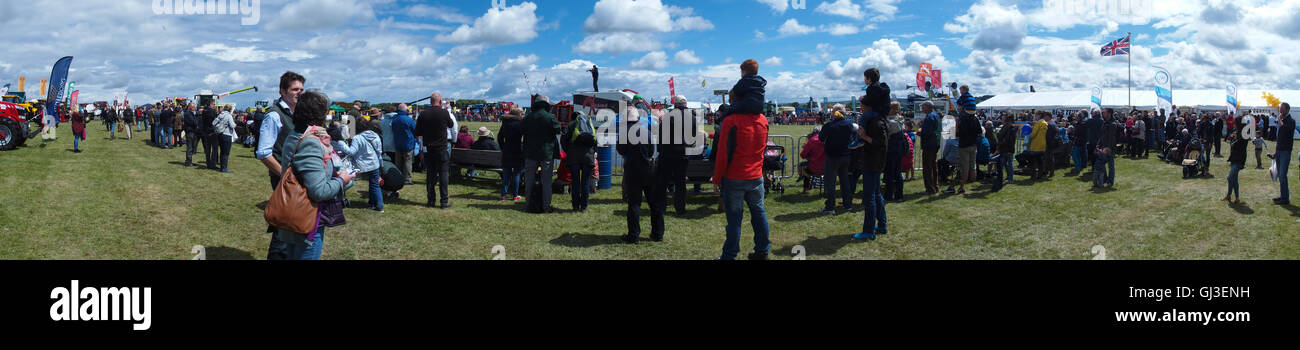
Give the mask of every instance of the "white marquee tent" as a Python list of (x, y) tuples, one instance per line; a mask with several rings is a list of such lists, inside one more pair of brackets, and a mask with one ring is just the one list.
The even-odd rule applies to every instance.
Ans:
[[(1087, 89), (1086, 90), (1061, 91), (1001, 94), (978, 104), (978, 108), (990, 110), (1067, 109), (1079, 109), (1088, 108), (1091, 104), (1091, 92)], [(1190, 108), (1202, 110), (1223, 110), (1227, 108), (1225, 90), (1173, 90), (1173, 104), (1181, 108)], [(1239, 90), (1238, 99), (1243, 110), (1260, 110), (1269, 108), (1263, 97), (1263, 92), (1267, 91), (1283, 102), (1300, 103), (1300, 90), (1243, 90)], [(1129, 108), (1129, 95), (1127, 89), (1103, 90), (1102, 102), (1103, 108)], [(1157, 106), (1155, 92), (1151, 90), (1136, 90), (1132, 91), (1132, 105), (1140, 109), (1153, 109)]]

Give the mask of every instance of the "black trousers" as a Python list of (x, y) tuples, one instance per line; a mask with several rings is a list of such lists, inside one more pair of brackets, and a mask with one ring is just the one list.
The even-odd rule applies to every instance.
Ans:
[(208, 169), (217, 169), (217, 156), (218, 146), (216, 142), (216, 135), (201, 135), (205, 159), (205, 164)]
[(192, 165), (192, 158), (198, 146), (199, 141), (199, 137), (196, 133), (192, 132), (185, 132), (186, 146), (186, 165)]
[(627, 216), (628, 234), (633, 237), (639, 237), (641, 233), (640, 223), (641, 207), (643, 199), (649, 201), (651, 213), (651, 237), (662, 237), (664, 233), (664, 192), (654, 191), (655, 187), (660, 186), (655, 179), (644, 176), (625, 176), (623, 186), (624, 198), (628, 204)]
[(220, 149), (219, 156), (220, 165), (220, 169), (223, 171), (228, 170), (228, 161), (230, 152), (232, 145), (232, 141), (230, 137), (220, 134), (218, 134), (213, 137), (218, 139), (218, 145)]
[[(449, 203), (448, 183), (449, 173), (447, 154), (446, 150), (436, 150), (430, 149), (428, 152), (424, 153), (427, 178), (426, 177), (427, 204), (433, 205), (435, 198), (439, 198), (442, 204)], [(439, 191), (441, 191), (441, 197), (438, 197)]]
[(667, 194), (669, 185), (673, 187), (673, 201), (675, 210), (680, 213), (686, 211), (686, 198), (687, 194), (686, 187), (686, 172), (688, 161), (687, 159), (675, 159), (667, 157), (662, 157), (658, 162), (655, 192), (664, 198), (660, 205), (666, 205)]

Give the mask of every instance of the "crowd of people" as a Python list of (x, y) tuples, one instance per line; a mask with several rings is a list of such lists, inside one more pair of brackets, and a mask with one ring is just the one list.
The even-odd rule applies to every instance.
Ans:
[[(1037, 180), (1052, 178), (1059, 167), (1073, 168), (1068, 175), (1076, 176), (1091, 168), (1093, 189), (1113, 187), (1116, 183), (1115, 158), (1146, 159), (1154, 152), (1160, 159), (1183, 166), (1185, 178), (1208, 175), (1212, 158), (1222, 157), (1220, 150), (1224, 142), (1229, 145), (1228, 195), (1222, 200), (1239, 202), (1238, 172), (1246, 166), (1248, 148), (1255, 148), (1256, 169), (1264, 168), (1262, 155), (1275, 160), (1281, 195), (1273, 201), (1281, 205), (1289, 204), (1286, 174), (1294, 135), (1300, 135), (1289, 113), (1289, 104), (1281, 104), (1280, 114), (1259, 115), (1179, 110), (1175, 105), (1172, 115), (1166, 116), (1164, 110), (1144, 111), (1133, 109), (1125, 113), (1114, 110), (996, 112), (992, 114), (979, 110), (967, 87), (962, 85), (954, 129), (943, 131), (942, 117), (930, 102), (921, 103), (923, 118), (913, 119), (900, 112), (897, 104), (891, 105), (885, 119), (887, 144), (883, 198), (885, 202), (901, 200), (902, 177), (914, 168), (913, 157), (918, 144), (922, 153), (922, 170), (926, 194), (966, 194), (966, 185), (979, 181), (990, 184), (989, 192), (998, 192), (1018, 174)], [(858, 150), (849, 144), (849, 130), (872, 131), (868, 126), (844, 121), (843, 105), (832, 107), (832, 118), (823, 125), (815, 128), (802, 152), (801, 174), (807, 179), (819, 178), (827, 197), (823, 213), (836, 214), (835, 197), (842, 197), (841, 208), (847, 208), (856, 184), (866, 174), (865, 170), (847, 169), (841, 164)], [(1266, 140), (1277, 140), (1275, 153), (1266, 153)], [(949, 188), (939, 192), (939, 182), (947, 182)], [(810, 181), (805, 183), (805, 191), (813, 186)], [(875, 179), (869, 177), (864, 180), (873, 184)]]
[[(823, 179), (826, 215), (851, 211), (858, 184), (862, 184), (863, 226), (852, 238), (867, 241), (889, 233), (886, 204), (902, 200), (904, 178), (911, 179), (916, 148), (921, 149), (921, 169), (927, 195), (967, 193), (967, 185), (983, 180), (995, 193), (1013, 181), (1015, 171), (1036, 180), (1051, 178), (1059, 166), (1073, 168), (1069, 175), (1078, 175), (1091, 166), (1094, 189), (1115, 186), (1115, 157), (1146, 158), (1154, 150), (1160, 158), (1183, 155), (1194, 138), (1204, 147), (1199, 160), (1207, 170), (1212, 144), (1229, 141), (1229, 193), (1237, 197), (1237, 174), (1244, 165), (1246, 147), (1274, 137), (1280, 141), (1271, 157), (1279, 160), (1282, 195), (1275, 203), (1289, 204), (1284, 170), (1291, 150), (1291, 137), (1276, 137), (1277, 130), (1295, 129), (1286, 104), (1277, 118), (1177, 112), (1168, 118), (1161, 112), (1130, 110), (1126, 116), (1112, 109), (1068, 113), (1064, 111), (990, 114), (979, 109), (967, 86), (961, 86), (955, 127), (945, 133), (943, 119), (932, 103), (922, 103), (922, 117), (914, 119), (889, 98), (889, 86), (880, 81), (880, 71), (872, 67), (863, 73), (867, 88), (857, 112), (833, 105), (824, 124), (815, 128), (803, 150), (802, 173)], [(260, 125), (257, 156), (267, 166), (273, 190), (291, 164), (302, 164), (298, 178), (314, 202), (344, 201), (342, 192), (359, 172), (370, 180), (370, 208), (382, 212), (385, 193), (380, 190), (385, 178), (380, 165), (391, 159), (404, 182), (410, 183), (412, 162), (421, 162), (426, 175), (427, 207), (450, 209), (448, 183), (452, 148), (499, 150), (502, 164), (501, 201), (527, 200), (530, 213), (556, 212), (550, 201), (556, 173), (568, 173), (571, 208), (576, 212), (586, 211), (596, 175), (595, 143), (590, 119), (576, 112), (564, 128), (552, 112), (548, 96), (536, 95), (528, 113), (516, 107), (503, 114), (497, 140), (486, 126), (474, 132), (460, 125), (439, 93), (430, 95), (431, 108), (413, 112), (403, 103), (387, 113), (352, 111), (350, 117), (324, 125), (326, 99), (317, 92), (302, 92), (304, 78), (291, 72), (282, 77), (281, 94)], [(768, 142), (768, 119), (763, 114), (766, 81), (758, 73), (758, 64), (750, 59), (741, 65), (742, 79), (730, 90), (732, 103), (718, 108), (709, 153), (699, 156), (714, 161), (713, 183), (727, 218), (721, 260), (737, 259), (744, 208), (749, 208), (755, 246), (746, 258), (765, 260), (771, 249), (764, 201), (763, 155)], [(687, 145), (666, 141), (655, 143), (620, 143), (614, 148), (623, 158), (622, 196), (627, 205), (627, 233), (620, 238), (628, 244), (640, 243), (642, 201), (650, 203), (650, 241), (662, 241), (665, 236), (664, 217), (671, 191), (677, 212), (685, 211)], [(319, 259), (325, 224), (307, 235), (267, 227), (274, 233), (267, 258)], [(637, 95), (623, 115), (628, 128), (636, 128), (653, 115), (646, 100)], [(1252, 122), (1261, 127), (1258, 139), (1245, 140), (1242, 126)], [(676, 95), (671, 104), (685, 109), (686, 100)], [(314, 134), (319, 143), (298, 141)], [(320, 204), (322, 216), (334, 205)], [(938, 190), (946, 179), (948, 190)], [(553, 168), (559, 159), (563, 171)]]
[[(150, 131), (150, 144), (164, 149), (185, 146), (185, 166), (190, 166), (201, 142), (206, 168), (228, 173), (228, 156), (233, 142), (255, 145), (254, 156), (266, 167), (273, 196), (290, 196), (295, 189), (311, 202), (318, 223), (307, 233), (269, 224), (268, 260), (320, 259), (327, 228), (344, 224), (342, 208), (348, 206), (345, 192), (357, 177), (369, 181), (368, 208), (383, 213), (385, 199), (398, 197), (403, 186), (412, 184), (412, 171), (426, 172), (427, 208), (452, 208), (449, 190), (452, 149), (499, 151), (502, 171), (500, 201), (526, 201), (529, 213), (552, 213), (551, 196), (557, 175), (567, 183), (573, 212), (585, 212), (598, 175), (595, 130), (588, 116), (574, 112), (562, 127), (547, 96), (536, 95), (528, 111), (515, 107), (503, 113), (496, 139), (491, 129), (462, 127), (441, 94), (431, 93), (428, 108), (398, 104), (383, 111), (356, 106), (336, 116), (329, 112), (330, 101), (320, 91), (304, 91), (305, 77), (291, 71), (280, 77), (279, 97), (266, 108), (247, 113), (214, 106), (165, 102), (133, 108), (125, 105), (98, 111), (112, 140), (120, 127), (129, 140), (133, 132)], [(870, 241), (889, 233), (886, 203), (902, 201), (904, 181), (913, 179), (915, 151), (921, 150), (921, 171), (926, 195), (967, 194), (967, 186), (982, 181), (995, 193), (1014, 181), (1015, 173), (1037, 180), (1052, 178), (1058, 166), (1073, 168), (1067, 176), (1078, 175), (1091, 166), (1093, 189), (1115, 186), (1115, 157), (1146, 158), (1154, 151), (1158, 158), (1184, 166), (1185, 175), (1207, 174), (1223, 140), (1229, 144), (1228, 200), (1239, 201), (1239, 173), (1245, 166), (1248, 147), (1255, 146), (1257, 168), (1261, 168), (1265, 139), (1278, 140), (1272, 154), (1282, 195), (1274, 203), (1289, 204), (1286, 174), (1295, 134), (1300, 135), (1285, 103), (1273, 116), (1214, 113), (1146, 111), (1034, 111), (1017, 113), (980, 111), (967, 86), (961, 86), (954, 126), (946, 131), (943, 117), (931, 102), (922, 103), (918, 119), (890, 99), (890, 87), (880, 80), (880, 70), (871, 67), (862, 74), (866, 89), (855, 112), (838, 103), (827, 110), (824, 123), (813, 128), (800, 155), (805, 161), (799, 167), (807, 191), (818, 178), (826, 196), (822, 213), (832, 215), (851, 211), (860, 183), (864, 225), (851, 238)], [(687, 156), (686, 148), (697, 146), (682, 139), (662, 139), (651, 143), (621, 142), (614, 149), (623, 159), (622, 196), (627, 205), (627, 233), (620, 238), (631, 245), (641, 242), (641, 202), (650, 204), (650, 241), (665, 240), (664, 219), (672, 192), (675, 211), (685, 213), (688, 162), (707, 159), (713, 163), (712, 181), (726, 219), (721, 261), (738, 258), (744, 209), (749, 208), (754, 246), (747, 259), (766, 260), (771, 249), (765, 208), (764, 153), (768, 145), (768, 118), (764, 115), (766, 80), (758, 74), (758, 62), (749, 59), (740, 65), (741, 78), (730, 91), (729, 101), (707, 117), (713, 120), (713, 134), (697, 129), (695, 119), (658, 118), (647, 101), (637, 94), (621, 116), (627, 130), (659, 123), (672, 130), (681, 122), (690, 133), (709, 135), (704, 154)], [(85, 117), (76, 111), (71, 115), (76, 150), (84, 139)], [(673, 108), (687, 108), (686, 98), (673, 96)], [(1250, 138), (1248, 124), (1261, 131)]]

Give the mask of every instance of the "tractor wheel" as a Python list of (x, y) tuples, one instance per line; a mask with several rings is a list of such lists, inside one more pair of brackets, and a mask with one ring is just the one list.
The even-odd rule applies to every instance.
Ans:
[(7, 119), (0, 120), (0, 151), (5, 151), (14, 149), (23, 139), (21, 132), (21, 128), (17, 127), (16, 123)]

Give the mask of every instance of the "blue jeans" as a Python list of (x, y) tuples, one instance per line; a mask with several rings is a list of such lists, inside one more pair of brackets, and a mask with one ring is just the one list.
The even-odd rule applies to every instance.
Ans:
[(160, 133), (160, 140), (163, 147), (171, 147), (172, 141), (172, 127), (163, 127)]
[[(848, 180), (846, 180), (846, 185), (841, 185), (842, 187), (847, 185), (848, 193), (848, 198), (852, 199), (853, 195), (857, 193), (857, 186), (863, 177), (863, 173), (860, 169), (856, 169), (856, 167), (851, 165), (849, 171)], [(845, 206), (852, 206), (851, 200), (847, 202), (846, 201)]]
[(147, 124), (145, 121), (141, 120), (142, 121), (137, 121), (136, 124), (137, 132), (142, 132), (147, 128)]
[(1230, 196), (1235, 193), (1239, 199), (1239, 183), (1238, 178), (1239, 172), (1242, 168), (1242, 165), (1234, 164), (1230, 163), (1230, 171), (1227, 179), (1228, 183), (1228, 195)]
[(1278, 182), (1280, 183), (1280, 190), (1281, 192), (1280, 197), (1282, 201), (1289, 201), (1289, 187), (1287, 175), (1291, 158), (1291, 151), (1276, 151), (1275, 158), (1277, 169)]
[(309, 240), (303, 245), (288, 243), (287, 248), (288, 260), (320, 260), (323, 252), (325, 226), (320, 226), (313, 240)]
[[(742, 203), (749, 208), (751, 215), (751, 222), (754, 232), (754, 252), (764, 254), (770, 252), (769, 227), (766, 217), (764, 203), (764, 182), (762, 178), (750, 180), (735, 180), (723, 178), (722, 183), (722, 198), (726, 215), (727, 225), (725, 230), (726, 234), (721, 256), (721, 260), (734, 260), (739, 252), (739, 240), (744, 210)], [(879, 180), (877, 176), (877, 186), (879, 186)]]
[(369, 185), (368, 187), (369, 205), (372, 209), (383, 210), (384, 206), (382, 189), (378, 182), (381, 178), (381, 174), (379, 169), (369, 172), (370, 176)]
[(864, 215), (863, 230), (860, 232), (882, 234), (887, 233), (887, 221), (884, 201), (880, 192), (881, 186), (881, 179), (882, 173), (878, 172), (864, 172), (863, 191)]
[(1114, 156), (1110, 154), (1105, 154), (1097, 153), (1093, 171), (1094, 173), (1094, 187), (1100, 187), (1104, 184), (1114, 184)]
[(79, 141), (82, 137), (81, 138), (79, 134), (73, 133), (74, 149), (75, 150), (79, 150)]
[(111, 136), (115, 137), (116, 127), (117, 123), (115, 122), (109, 122), (108, 125), (108, 132), (109, 130)]
[(501, 193), (501, 197), (511, 199), (519, 195), (520, 190), (520, 185), (522, 172), (522, 168), (503, 168), (503, 181)]
[(1074, 169), (1076, 173), (1081, 171), (1085, 167), (1086, 159), (1086, 147), (1082, 145), (1077, 145), (1072, 147), (1072, 160), (1074, 163)]
[(993, 163), (993, 164), (997, 170), (997, 174), (994, 178), (993, 191), (999, 191), (1004, 187), (1005, 183), (1002, 176), (1003, 172), (1007, 172), (1008, 178), (1011, 174), (1010, 167), (1011, 161), (1014, 157), (1012, 153), (1003, 153), (997, 155)]
[[(1002, 170), (1006, 170), (1006, 181), (1009, 182), (1013, 181), (1014, 172), (1015, 158), (1014, 153), (1002, 154), (999, 160), (1002, 164)], [(999, 178), (1001, 178), (1001, 174), (999, 174)]]

